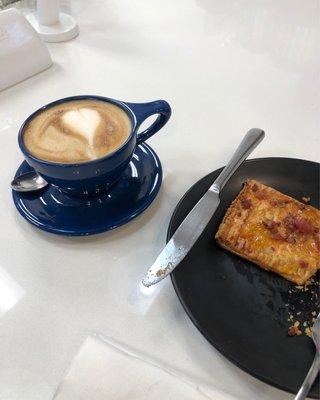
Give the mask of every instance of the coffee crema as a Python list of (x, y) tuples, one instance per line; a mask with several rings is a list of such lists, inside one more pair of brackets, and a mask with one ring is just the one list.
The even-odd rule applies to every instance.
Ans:
[(71, 163), (91, 161), (100, 158), (109, 154), (121, 147), (125, 142), (129, 136), (131, 131), (131, 121), (127, 114), (121, 108), (110, 103), (97, 100), (85, 100), (79, 100), (69, 101), (48, 108), (41, 112), (32, 119), (25, 128), (23, 135), (24, 143), (29, 152), (34, 156), (42, 160), (60, 163)]

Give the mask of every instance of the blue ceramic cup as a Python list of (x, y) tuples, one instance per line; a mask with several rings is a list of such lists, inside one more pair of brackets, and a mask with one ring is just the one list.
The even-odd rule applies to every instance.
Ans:
[[(82, 196), (88, 196), (106, 192), (122, 175), (129, 163), (137, 146), (149, 138), (162, 128), (167, 122), (171, 115), (171, 109), (168, 103), (164, 100), (160, 100), (147, 103), (128, 103), (100, 96), (83, 95), (64, 98), (48, 104), (36, 111), (28, 117), (19, 130), (18, 142), (21, 150), (28, 164), (34, 168), (47, 182), (58, 187), (63, 191), (71, 195)], [(119, 148), (113, 152), (101, 158), (86, 162), (74, 163), (57, 163), (38, 159), (29, 152), (24, 143), (23, 136), (25, 128), (30, 121), (37, 115), (48, 108), (65, 102), (84, 99), (87, 100), (96, 100), (111, 103), (123, 109), (127, 114), (131, 121), (131, 132), (125, 143)], [(138, 134), (138, 129), (145, 119), (154, 114), (158, 114), (157, 119), (146, 129)]]

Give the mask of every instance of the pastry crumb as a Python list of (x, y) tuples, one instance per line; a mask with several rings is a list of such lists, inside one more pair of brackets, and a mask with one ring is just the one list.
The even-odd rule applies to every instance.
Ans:
[(312, 331), (308, 326), (305, 330), (305, 334), (310, 337), (312, 337)]
[(302, 199), (303, 202), (308, 203), (310, 202), (310, 197), (308, 196), (303, 196)]
[(284, 298), (286, 311), (287, 327), (288, 325), (287, 331), (289, 336), (300, 336), (297, 330), (301, 331), (303, 336), (310, 336), (312, 331), (312, 327), (316, 321), (316, 318), (320, 310), (319, 298), (318, 294), (320, 291), (320, 270), (313, 278), (311, 278), (302, 286), (302, 289), (295, 285), (290, 288)]
[(300, 323), (299, 321), (295, 321), (294, 325), (290, 326), (288, 330), (288, 335), (291, 336), (299, 336), (303, 333), (302, 332), (299, 328)]

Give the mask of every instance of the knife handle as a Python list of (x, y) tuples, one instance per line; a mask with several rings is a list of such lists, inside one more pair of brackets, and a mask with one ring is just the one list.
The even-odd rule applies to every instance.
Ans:
[(227, 182), (241, 164), (256, 147), (263, 139), (266, 133), (262, 130), (257, 128), (253, 128), (248, 131), (240, 144), (237, 149), (228, 163), (217, 178), (212, 185), (209, 190), (219, 194)]

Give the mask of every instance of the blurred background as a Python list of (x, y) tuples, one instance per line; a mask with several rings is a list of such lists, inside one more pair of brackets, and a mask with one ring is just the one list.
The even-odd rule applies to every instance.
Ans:
[(35, 7), (36, 0), (24, 0), (20, 1), (16, 0), (0, 0), (0, 8), (4, 8), (5, 7), (14, 4), (12, 3), (17, 3), (22, 6), (25, 7)]
[[(12, 7), (13, 6), (20, 9), (23, 13), (24, 11), (29, 12), (35, 10), (36, 6), (36, 0), (0, 0), (0, 9)], [(67, 12), (70, 7), (70, 0), (60, 0), (61, 9), (66, 12)]]

